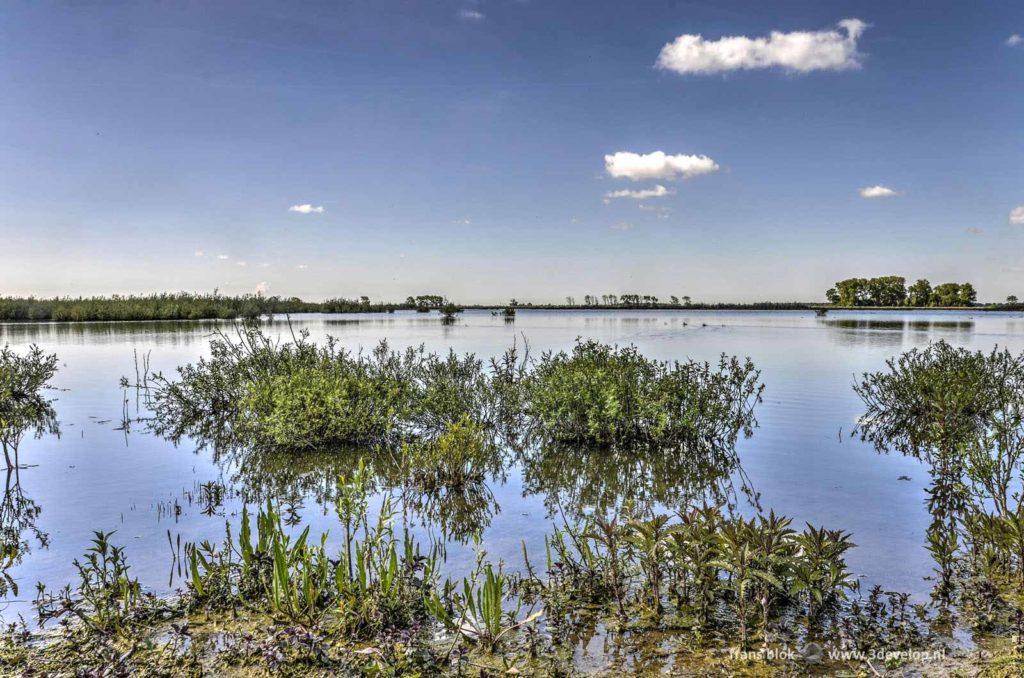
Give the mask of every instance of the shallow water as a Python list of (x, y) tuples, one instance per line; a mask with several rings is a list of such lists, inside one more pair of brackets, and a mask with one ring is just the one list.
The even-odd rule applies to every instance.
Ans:
[[(344, 347), (369, 349), (384, 338), (395, 348), (423, 344), (430, 350), (497, 356), (513, 343), (527, 343), (532, 354), (571, 347), (577, 336), (637, 346), (649, 357), (714, 360), (722, 353), (752, 357), (767, 387), (756, 413), (761, 426), (737, 447), (743, 469), (764, 507), (810, 523), (849, 530), (858, 546), (848, 557), (850, 568), (868, 583), (927, 596), (932, 565), (924, 548), (926, 471), (916, 460), (882, 455), (848, 435), (862, 409), (851, 387), (856, 374), (883, 368), (888, 357), (939, 339), (986, 351), (997, 345), (1024, 351), (1024, 315), (1017, 313), (917, 312), (833, 312), (822, 319), (809, 312), (725, 312), (639, 311), (573, 312), (520, 311), (513, 325), (485, 312), (465, 312), (453, 326), (442, 326), (436, 315), (410, 313), (293, 317), (293, 329), (307, 328), (315, 340), (332, 334)], [(27, 513), (11, 514), (12, 501), (31, 502), (41, 510), (32, 525), (20, 525), (30, 550), (10, 572), (22, 590), (4, 601), (3, 618), (31, 617), (30, 602), (37, 580), (55, 588), (73, 580), (72, 560), (88, 546), (93, 530), (116, 530), (115, 543), (124, 544), (135, 575), (157, 594), (174, 590), (171, 541), (221, 540), (226, 520), (236, 521), (242, 504), (270, 495), (281, 499), (297, 519), (319, 531), (337, 530), (331, 503), (324, 501), (336, 476), (351, 467), (352, 455), (304, 455), (300, 458), (248, 460), (240, 466), (232, 455), (217, 455), (189, 440), (175, 445), (134, 426), (132, 432), (119, 431), (124, 405), (120, 376), (135, 377), (135, 354), (150, 356), (152, 370), (170, 371), (207, 353), (213, 323), (0, 324), (0, 341), (21, 350), (32, 342), (60, 356), (56, 398), (62, 435), (26, 440), (20, 449), (22, 463), (30, 465), (11, 478), (0, 520), (24, 519)], [(640, 458), (630, 467), (620, 459), (593, 457), (575, 463), (551, 458), (535, 463), (507, 459), (477, 494), (456, 498), (404, 497), (403, 520), (426, 540), (439, 532), (422, 528), (423, 516), (444, 515), (456, 531), (483, 526), (482, 548), (514, 567), (521, 565), (521, 541), (540, 559), (544, 537), (559, 514), (581, 510), (580, 502), (615, 494), (623, 486), (663, 499), (686, 481), (685, 470)], [(455, 576), (468, 570), (472, 547), (455, 539), (447, 550), (448, 571)], [(288, 325), (275, 322), (268, 331), (289, 339)], [(134, 397), (129, 393), (129, 416), (138, 416)]]

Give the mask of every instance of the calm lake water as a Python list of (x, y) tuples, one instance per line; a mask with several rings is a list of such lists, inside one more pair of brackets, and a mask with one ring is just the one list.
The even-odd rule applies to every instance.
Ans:
[[(497, 356), (515, 342), (528, 342), (531, 353), (570, 348), (578, 336), (637, 346), (651, 358), (716, 360), (720, 353), (752, 357), (767, 388), (756, 411), (760, 427), (737, 447), (743, 470), (763, 506), (805, 522), (849, 530), (858, 546), (849, 556), (850, 568), (868, 583), (927, 596), (932, 565), (922, 544), (929, 519), (924, 508), (927, 471), (915, 460), (882, 455), (848, 435), (862, 409), (851, 387), (856, 374), (883, 368), (887, 359), (907, 349), (939, 340), (986, 351), (997, 345), (1024, 351), (1024, 314), (940, 312), (834, 312), (821, 319), (808, 312), (564, 312), (520, 311), (513, 325), (485, 312), (465, 312), (453, 326), (442, 326), (436, 314), (408, 313), (294, 317), (293, 328), (307, 328), (315, 341), (330, 335), (349, 348), (370, 348), (384, 338), (395, 348), (423, 344), (430, 350)], [(114, 543), (124, 544), (135, 574), (152, 591), (166, 594), (179, 585), (168, 540), (222, 540), (226, 521), (237, 522), (242, 503), (272, 496), (282, 501), (297, 522), (313, 525), (313, 533), (337, 529), (330, 497), (332, 482), (353, 463), (351, 454), (251, 459), (213, 451), (187, 439), (175, 445), (147, 432), (137, 423), (129, 433), (119, 430), (125, 395), (118, 383), (122, 375), (135, 379), (135, 354), (150, 354), (152, 369), (166, 372), (206, 354), (213, 323), (0, 324), (0, 341), (20, 350), (34, 343), (60, 356), (56, 401), (62, 435), (24, 441), (21, 462), (31, 465), (9, 480), (0, 527), (18, 529), (30, 550), (10, 572), (22, 589), (3, 603), (2, 617), (32, 619), (30, 602), (37, 580), (55, 588), (73, 580), (72, 560), (86, 549), (94, 530), (115, 531)], [(687, 481), (686, 470), (654, 459), (618, 460), (598, 456), (592, 459), (501, 460), (480, 490), (461, 497), (404, 497), (401, 520), (425, 539), (438, 538), (439, 530), (423, 526), (441, 519), (455, 535), (446, 553), (449, 573), (465, 574), (473, 557), (466, 532), (481, 527), (483, 549), (514, 567), (521, 565), (521, 541), (541, 560), (545, 535), (561, 514), (582, 511), (595, 497), (612, 498), (627, 487), (662, 500)], [(274, 322), (267, 331), (288, 338), (288, 326)], [(129, 416), (138, 417), (134, 396), (129, 395)]]

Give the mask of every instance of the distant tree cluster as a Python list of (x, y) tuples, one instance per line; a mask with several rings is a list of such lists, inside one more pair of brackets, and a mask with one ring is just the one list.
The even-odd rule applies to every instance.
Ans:
[(971, 306), (977, 301), (976, 289), (969, 283), (943, 283), (933, 287), (927, 279), (919, 279), (908, 287), (903, 276), (882, 276), (873, 278), (851, 278), (837, 282), (834, 287), (826, 291), (826, 297), (830, 303), (841, 306), (922, 307), (942, 307)]
[(413, 308), (420, 310), (441, 309), (447, 303), (447, 299), (440, 295), (432, 295), (426, 295), (410, 296), (406, 298), (405, 306), (408, 308)]

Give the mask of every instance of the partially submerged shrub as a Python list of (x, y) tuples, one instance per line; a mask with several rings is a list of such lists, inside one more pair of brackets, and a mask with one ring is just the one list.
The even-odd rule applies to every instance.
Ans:
[(38, 346), (31, 346), (25, 355), (20, 355), (5, 345), (0, 352), (0, 442), (8, 469), (18, 465), (18, 448), (24, 433), (31, 432), (38, 436), (48, 432), (56, 432), (57, 424), (52, 402), (44, 396), (44, 390), (48, 388), (57, 370), (57, 355), (44, 353)]
[(545, 353), (527, 383), (529, 410), (545, 436), (555, 440), (609, 444), (641, 440), (660, 442), (699, 439), (733, 442), (740, 432), (748, 433), (754, 425), (753, 407), (759, 400), (762, 387), (758, 382), (759, 374), (751, 362), (722, 357), (716, 369), (709, 364), (692, 361), (669, 363), (646, 359), (634, 346), (619, 348), (589, 340), (577, 342), (571, 353)]
[(383, 379), (373, 377), (363, 364), (339, 362), (319, 367), (301, 367), (291, 372), (250, 383), (240, 405), (242, 427), (253, 434), (255, 439), (275, 446), (301, 449), (343, 445), (361, 445), (374, 444), (392, 435), (398, 423), (398, 415), (404, 404), (400, 396), (401, 387), (389, 388)]
[(180, 368), (177, 382), (160, 375), (147, 376), (145, 385), (155, 417), (155, 430), (173, 437), (189, 434), (216, 440), (245, 439), (272, 446), (293, 449), (323, 448), (344, 445), (391, 445), (407, 438), (434, 438), (465, 417), (491, 429), (501, 414), (500, 397), (481, 361), (471, 355), (461, 357), (451, 351), (444, 359), (421, 348), (395, 352), (383, 341), (371, 353), (353, 353), (339, 347), (333, 339), (318, 347), (302, 332), (291, 342), (279, 344), (269, 339), (255, 323), (239, 326), (236, 339), (219, 332), (211, 341), (211, 357)]
[(157, 431), (175, 437), (188, 433), (215, 440), (236, 439), (287, 449), (323, 448), (350, 445), (395, 448), (404, 442), (433, 440), (469, 423), (491, 438), (517, 443), (527, 440), (527, 431), (539, 432), (541, 442), (594, 444), (636, 443), (731, 448), (740, 434), (749, 435), (756, 424), (753, 412), (763, 388), (753, 363), (723, 356), (717, 365), (693, 361), (667, 363), (644, 358), (635, 347), (619, 348), (592, 341), (579, 341), (571, 354), (546, 354), (535, 364), (512, 348), (488, 367), (472, 354), (439, 356), (417, 348), (394, 353), (383, 342), (369, 354), (351, 354), (331, 339), (317, 347), (302, 333), (290, 343), (275, 344), (253, 324), (240, 327), (237, 341), (218, 333), (211, 342), (212, 358), (180, 368), (178, 382), (156, 375), (146, 379)]
[(1014, 598), (1024, 603), (1024, 504), (1019, 490), (1024, 479), (1024, 354), (1018, 355), (997, 348), (988, 353), (976, 352), (940, 341), (924, 349), (913, 349), (887, 362), (887, 369), (865, 375), (854, 388), (866, 406), (856, 431), (880, 451), (893, 450), (925, 461), (932, 479), (928, 491), (928, 506), (933, 519), (927, 534), (927, 547), (937, 564), (935, 597), (948, 604), (957, 594), (959, 578), (968, 588), (964, 592), (980, 626), (991, 626), (998, 611), (1005, 620), (1015, 614), (1024, 631), (1024, 605), (1005, 599), (1009, 590), (1015, 590)]

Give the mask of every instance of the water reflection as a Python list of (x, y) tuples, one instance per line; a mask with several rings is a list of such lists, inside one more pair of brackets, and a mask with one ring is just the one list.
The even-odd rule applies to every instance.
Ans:
[(0, 504), (0, 598), (6, 597), (11, 592), (17, 594), (18, 588), (17, 583), (7, 570), (19, 564), (31, 550), (34, 541), (41, 548), (47, 548), (50, 538), (36, 525), (42, 509), (35, 501), (25, 495), (21, 485), (20, 470), (16, 467), (6, 468), (5, 487), (3, 498)]
[(241, 446), (215, 448), (213, 458), (222, 468), (232, 491), (245, 503), (261, 503), (272, 498), (297, 516), (308, 501), (324, 512), (331, 510), (338, 497), (338, 490), (344, 478), (351, 478), (362, 460), (369, 475), (371, 488), (379, 497), (388, 496), (400, 507), (408, 520), (448, 540), (464, 543), (487, 528), (500, 509), (491, 487), (506, 482), (508, 467), (499, 448), (490, 445), (485, 448), (485, 457), (477, 459), (456, 478), (441, 478), (435, 468), (426, 468), (406, 451), (355, 449), (292, 452)]
[(954, 341), (967, 341), (976, 326), (973, 320), (958, 320), (903, 318), (842, 317), (830, 318), (818, 318), (818, 323), (829, 330), (833, 340), (841, 346), (848, 347), (880, 348), (895, 351), (900, 350), (905, 343), (914, 343), (928, 339), (928, 335), (932, 334)]
[(903, 319), (853, 318), (827, 318), (819, 322), (827, 327), (837, 329), (862, 331), (869, 330), (879, 330), (903, 332), (908, 330), (920, 332), (934, 331), (949, 332), (969, 332), (974, 330), (974, 320), (937, 320)]
[(212, 445), (212, 457), (222, 470), (225, 486), (200, 486), (197, 503), (213, 514), (227, 493), (250, 505), (273, 499), (297, 520), (306, 506), (325, 514), (332, 511), (342, 479), (351, 477), (362, 460), (377, 498), (390, 497), (409, 522), (446, 541), (465, 543), (488, 528), (502, 509), (495, 492), (513, 479), (520, 482), (523, 497), (540, 496), (550, 514), (577, 521), (590, 512), (615, 512), (627, 503), (642, 512), (659, 506), (675, 510), (710, 503), (735, 508), (742, 498), (756, 505), (756, 499), (732, 445), (706, 443), (675, 447), (633, 446), (626, 448), (575, 447), (539, 443), (520, 450), (488, 444), (456, 473), (446, 471), (443, 464), (419, 458), (408, 446), (400, 450), (374, 449), (345, 449), (293, 452), (238, 445)]
[(523, 454), (522, 467), (525, 493), (542, 495), (549, 512), (561, 511), (568, 517), (576, 519), (591, 511), (601, 514), (618, 511), (626, 500), (643, 513), (659, 505), (673, 509), (710, 503), (736, 506), (737, 493), (733, 478), (740, 478), (739, 489), (753, 502), (753, 495), (732, 445), (705, 443), (673, 447), (645, 446), (622, 448), (569, 447), (562, 445), (543, 445)]

